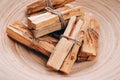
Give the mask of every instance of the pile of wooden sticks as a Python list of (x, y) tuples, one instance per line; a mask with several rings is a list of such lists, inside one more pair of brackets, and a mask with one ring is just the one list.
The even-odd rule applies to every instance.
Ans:
[[(28, 23), (27, 26), (24, 24), (20, 22), (15, 22), (8, 27), (7, 28), (7, 32), (8, 36), (20, 43), (30, 48), (40, 52), (45, 55), (49, 57), (47, 64), (47, 66), (52, 68), (55, 70), (63, 72), (67, 74), (69, 74), (73, 65), (76, 61), (79, 62), (84, 61), (88, 61), (92, 60), (96, 57), (98, 50), (98, 40), (99, 34), (98, 36), (99, 29), (99, 25), (97, 21), (92, 15), (91, 13), (87, 13), (83, 11), (81, 6), (77, 6), (70, 4), (66, 4), (71, 2), (75, 0), (50, 0), (53, 8), (54, 5), (54, 8), (51, 12), (47, 10), (45, 9), (46, 7), (46, 1), (48, 0), (42, 0), (33, 3), (27, 6), (27, 16), (29, 15), (29, 17), (27, 17)], [(58, 15), (59, 14), (62, 15), (62, 19), (64, 20), (64, 27), (60, 24), (63, 24), (60, 20), (60, 16)], [(56, 11), (58, 14), (51, 13)]]

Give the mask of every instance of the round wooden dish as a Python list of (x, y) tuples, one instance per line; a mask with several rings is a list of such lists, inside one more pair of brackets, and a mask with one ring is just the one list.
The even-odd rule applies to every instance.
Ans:
[(70, 75), (66, 75), (53, 71), (45, 66), (47, 60), (37, 53), (35, 54), (29, 49), (20, 45), (9, 38), (7, 37), (6, 30), (7, 26), (16, 20), (20, 20), (24, 22), (25, 20), (25, 13), (26, 5), (30, 4), (33, 0), (0, 0), (0, 80), (120, 80), (120, 0), (76, 0), (76, 4), (83, 6), (84, 10), (93, 13), (94, 15), (98, 20), (100, 24), (100, 33), (99, 48), (99, 52), (97, 58), (93, 61), (78, 63), (77, 63), (73, 66), (72, 71)]

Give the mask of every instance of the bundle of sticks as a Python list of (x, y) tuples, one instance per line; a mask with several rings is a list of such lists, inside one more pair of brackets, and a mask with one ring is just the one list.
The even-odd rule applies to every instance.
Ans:
[(89, 61), (94, 60), (95, 56), (96, 57), (98, 50), (98, 40), (99, 34), (98, 36), (99, 29), (99, 25), (97, 21), (92, 15), (91, 13), (87, 13), (83, 11), (81, 6), (77, 6), (70, 4), (65, 4), (73, 1), (75, 0), (51, 0), (52, 8), (54, 5), (54, 10), (52, 11), (56, 11), (61, 14), (64, 21), (64, 28), (61, 24), (63, 23), (61, 23), (59, 15), (54, 14), (45, 10), (46, 6), (45, 2), (50, 0), (42, 0), (33, 3), (27, 6), (27, 15), (29, 15), (29, 17), (27, 17), (28, 21), (27, 27), (24, 23), (18, 22), (15, 22), (8, 27), (7, 28), (7, 35), (18, 42), (45, 55), (49, 57), (48, 61), (46, 65), (49, 67), (50, 67), (55, 70), (63, 72), (67, 74), (69, 74), (74, 63), (76, 62)]

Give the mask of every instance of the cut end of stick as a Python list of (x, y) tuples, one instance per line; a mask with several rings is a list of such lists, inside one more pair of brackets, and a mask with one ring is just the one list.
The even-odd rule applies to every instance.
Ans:
[(59, 71), (59, 67), (54, 67), (57, 65), (51, 65), (51, 63), (47, 62), (47, 67), (49, 67), (54, 70)]

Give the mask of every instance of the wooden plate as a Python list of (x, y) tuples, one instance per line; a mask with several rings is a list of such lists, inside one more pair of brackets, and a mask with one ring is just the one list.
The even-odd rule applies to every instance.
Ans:
[(24, 22), (25, 20), (25, 13), (26, 5), (27, 5), (34, 1), (32, 0), (0, 0), (0, 80), (120, 80), (120, 0), (78, 0), (75, 2), (78, 6), (79, 5), (83, 6), (84, 10), (90, 12), (92, 12), (94, 15), (98, 20), (100, 24), (100, 33), (99, 48), (99, 52), (97, 58), (93, 61), (87, 62), (77, 63), (73, 66), (72, 71), (70, 75), (66, 75), (53, 71), (45, 66), (47, 60), (37, 53), (35, 54), (34, 52), (27, 48), (19, 44), (7, 37), (6, 30), (7, 26), (16, 20), (20, 20)]

